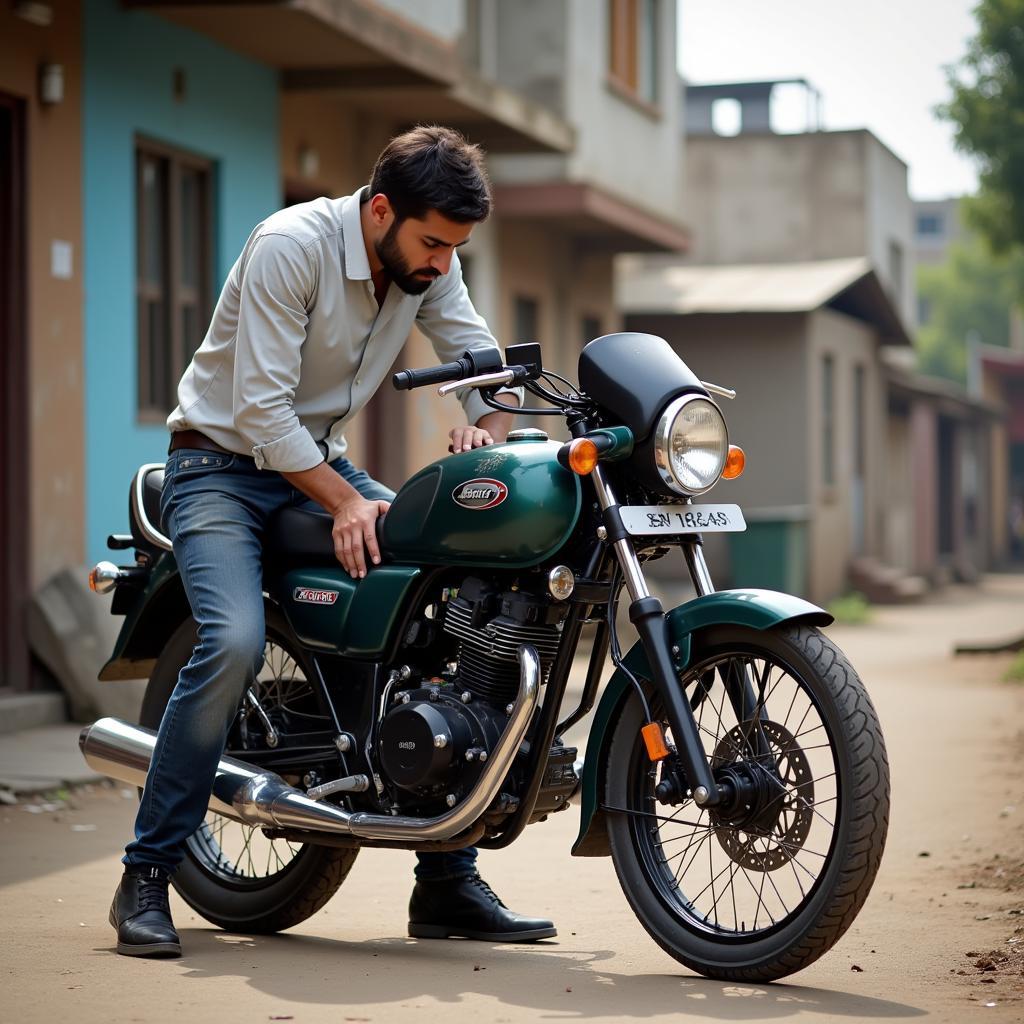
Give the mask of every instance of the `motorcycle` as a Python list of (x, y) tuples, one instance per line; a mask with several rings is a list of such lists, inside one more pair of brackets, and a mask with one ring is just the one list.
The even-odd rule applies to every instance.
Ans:
[[(441, 458), (409, 478), (378, 527), (383, 562), (355, 581), (335, 561), (330, 516), (286, 507), (271, 522), (265, 544), (266, 649), (263, 666), (240, 700), (213, 786), (206, 820), (190, 838), (173, 886), (196, 912), (219, 927), (273, 933), (309, 918), (336, 893), (362, 848), (393, 847), (420, 851), (504, 847), (578, 797), (581, 822), (573, 856), (611, 856), (624, 896), (650, 935), (669, 955), (701, 975), (726, 981), (765, 982), (802, 970), (832, 947), (864, 905), (879, 866), (888, 826), (889, 776), (883, 737), (870, 699), (852, 666), (821, 630), (832, 617), (803, 599), (767, 590), (715, 590), (702, 550), (702, 534), (744, 529), (738, 505), (697, 503), (720, 479), (739, 475), (743, 458), (712, 395), (733, 397), (727, 389), (701, 382), (663, 339), (621, 332), (592, 340), (579, 355), (579, 386), (543, 367), (537, 344), (510, 346), (505, 356), (472, 350), (453, 363), (395, 373), (394, 387), (476, 388), (490, 406), (499, 387), (521, 385), (545, 405), (519, 410), (522, 415), (563, 417), (571, 439), (562, 445), (537, 428), (512, 431), (505, 442)], [(197, 639), (169, 540), (159, 528), (160, 465), (144, 465), (130, 487), (131, 534), (109, 537), (113, 549), (135, 549), (134, 565), (97, 564), (90, 577), (94, 590), (114, 591), (112, 611), (126, 618), (101, 679), (149, 677), (139, 726), (106, 717), (83, 730), (80, 746), (90, 766), (125, 783), (143, 786), (164, 707)], [(649, 589), (645, 569), (680, 548), (697, 597), (667, 611)], [(573, 659), (588, 626), (594, 626), (589, 665), (578, 707), (562, 710)], [(562, 739), (595, 705), (607, 657), (615, 666), (592, 719), (584, 760)], [(637, 641), (623, 654), (617, 613), (623, 586)]]

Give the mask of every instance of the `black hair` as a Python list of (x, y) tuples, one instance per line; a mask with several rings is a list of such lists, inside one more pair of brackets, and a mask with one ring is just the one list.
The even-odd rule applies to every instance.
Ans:
[(492, 201), (491, 188), (484, 164), (484, 154), (480, 147), (470, 143), (456, 130), (436, 125), (420, 125), (392, 139), (377, 159), (370, 181), (370, 195), (383, 194), (389, 199), (399, 223), (408, 217), (422, 219), (429, 210), (435, 210), (453, 221), (464, 223), (483, 221), (490, 213)]

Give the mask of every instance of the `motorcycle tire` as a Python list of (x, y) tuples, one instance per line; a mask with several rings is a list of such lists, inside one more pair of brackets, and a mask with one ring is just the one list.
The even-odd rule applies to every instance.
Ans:
[[(183, 861), (172, 877), (172, 885), (188, 905), (205, 919), (226, 930), (267, 935), (296, 925), (318, 912), (338, 890), (354, 864), (358, 850), (288, 842), (281, 852), (277, 848), (285, 840), (267, 840), (260, 831), (211, 813), (186, 845)], [(181, 669), (189, 661), (196, 639), (196, 624), (189, 618), (175, 631), (158, 658), (146, 687), (139, 724), (157, 730)], [(268, 658), (260, 679), (265, 678), (270, 653), (277, 649), (296, 666), (302, 666), (300, 649), (281, 614), (269, 604), (266, 609)], [(221, 845), (229, 835), (235, 848), (241, 835), (244, 849), (256, 842), (267, 851), (267, 875), (252, 878), (232, 864)], [(269, 872), (271, 853), (276, 857), (275, 871)]]
[[(850, 926), (868, 896), (883, 854), (889, 814), (889, 773), (884, 742), (875, 710), (856, 672), (836, 646), (814, 627), (792, 623), (765, 632), (738, 626), (712, 627), (694, 636), (690, 663), (681, 675), (716, 782), (728, 777), (747, 801), (715, 809), (697, 808), (684, 782), (665, 765), (650, 761), (640, 734), (646, 718), (638, 694), (632, 690), (621, 709), (608, 750), (604, 799), (612, 859), (625, 896), (646, 930), (670, 956), (703, 976), (730, 982), (769, 982), (801, 970), (829, 950)], [(737, 679), (747, 679), (758, 703), (753, 707), (734, 697)], [(653, 718), (669, 729), (657, 695), (644, 682)], [(668, 788), (674, 799), (662, 802)]]

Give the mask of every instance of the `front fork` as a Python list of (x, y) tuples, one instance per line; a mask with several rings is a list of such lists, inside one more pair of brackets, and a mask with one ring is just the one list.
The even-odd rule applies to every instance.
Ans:
[[(650, 594), (629, 534), (625, 529), (619, 511), (619, 504), (599, 464), (591, 473), (602, 514), (604, 527), (622, 570), (624, 582), (630, 598), (629, 617), (637, 631), (651, 671), (651, 681), (662, 698), (676, 743), (676, 748), (696, 803), (700, 806), (714, 806), (730, 799), (732, 792), (728, 783), (723, 787), (715, 781), (700, 739), (698, 726), (684, 690), (679, 686), (667, 624), (662, 603)], [(684, 557), (698, 595), (702, 597), (715, 591), (700, 545), (696, 541), (683, 544)], [(733, 701), (740, 721), (744, 721), (756, 706), (749, 673), (744, 671)]]

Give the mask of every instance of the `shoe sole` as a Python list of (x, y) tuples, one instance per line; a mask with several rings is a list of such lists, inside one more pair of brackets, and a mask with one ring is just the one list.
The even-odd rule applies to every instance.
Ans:
[(127, 956), (158, 958), (176, 958), (181, 956), (181, 947), (179, 943), (168, 942), (143, 944), (130, 944), (118, 942), (116, 949), (119, 954)]
[[(167, 942), (143, 944), (129, 944), (118, 941), (116, 948), (118, 955), (157, 958), (176, 958), (182, 955), (180, 943), (174, 942)], [(111, 926), (117, 929), (117, 924), (112, 907), (108, 915), (108, 920)]]
[(410, 923), (408, 927), (409, 936), (418, 938), (441, 939), (457, 937), (483, 941), (511, 943), (533, 941), (557, 936), (557, 929), (553, 927), (510, 932), (487, 932), (464, 929), (448, 926)]

